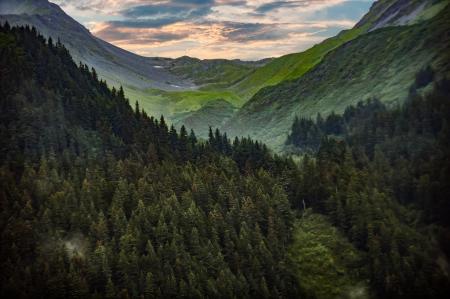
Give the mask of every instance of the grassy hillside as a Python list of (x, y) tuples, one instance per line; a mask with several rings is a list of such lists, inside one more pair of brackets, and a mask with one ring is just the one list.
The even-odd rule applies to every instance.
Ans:
[[(303, 52), (290, 54), (275, 59), (263, 67), (258, 69), (238, 83), (232, 88), (237, 94), (247, 100), (263, 87), (275, 85), (283, 81), (296, 79), (300, 77), (320, 62), (326, 54), (334, 49), (368, 31), (376, 25), (383, 27), (379, 23), (382, 17), (389, 18), (392, 14), (397, 16), (393, 18), (399, 23), (405, 23), (412, 24), (432, 18), (437, 14), (448, 4), (448, 0), (427, 1), (413, 1), (403, 2), (400, 13), (394, 13), (402, 1), (394, 0), (377, 1), (372, 9), (355, 28), (343, 31), (336, 36), (328, 39)], [(384, 25), (390, 25), (390, 22)], [(405, 15), (404, 19), (400, 18)]]
[[(179, 122), (181, 117), (198, 110), (210, 102), (218, 99), (222, 99), (228, 102), (233, 106), (240, 107), (245, 103), (243, 98), (236, 95), (233, 91), (226, 88), (266, 62), (246, 62), (235, 60), (201, 60), (189, 57), (183, 57), (175, 59), (159, 59), (158, 66), (163, 67), (184, 81), (194, 82), (191, 88), (181, 87), (176, 86), (177, 81), (173, 80), (172, 84), (175, 90), (164, 90), (152, 88), (144, 89), (128, 84), (123, 85), (126, 94), (132, 103), (139, 102), (140, 107), (144, 109), (148, 114), (159, 117), (162, 114), (166, 115), (169, 121)], [(221, 121), (213, 125), (219, 125), (222, 121)]]
[(153, 90), (152, 93), (159, 95), (168, 100), (172, 104), (168, 108), (169, 114), (174, 115), (181, 113), (191, 112), (199, 109), (211, 101), (219, 99), (223, 99), (235, 106), (238, 107), (242, 105), (241, 99), (231, 92), (222, 90), (217, 90), (207, 91), (199, 90), (185, 91), (175, 92), (159, 91)]
[(330, 38), (322, 42), (303, 52), (286, 55), (273, 60), (265, 66), (258, 69), (231, 88), (237, 94), (247, 100), (256, 93), (260, 89), (267, 86), (275, 85), (285, 80), (295, 79), (300, 77), (309, 70), (321, 61), (328, 52), (363, 33), (366, 27), (343, 31), (335, 37)]
[(295, 115), (311, 117), (318, 113), (327, 114), (333, 111), (340, 113), (348, 106), (362, 100), (375, 97), (384, 102), (401, 103), (405, 98), (417, 72), (430, 64), (439, 73), (448, 73), (450, 69), (450, 33), (450, 11), (449, 6), (432, 20), (412, 26), (388, 27), (371, 32), (345, 44), (327, 55), (320, 64), (297, 80), (284, 82), (276, 86), (263, 89), (254, 96), (224, 128), (232, 135), (249, 135), (262, 140), (278, 150), (285, 140)]

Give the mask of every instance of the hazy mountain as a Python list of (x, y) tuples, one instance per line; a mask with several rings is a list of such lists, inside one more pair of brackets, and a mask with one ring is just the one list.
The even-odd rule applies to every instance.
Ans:
[[(242, 108), (223, 128), (232, 135), (249, 135), (262, 140), (279, 150), (285, 141), (293, 120), (297, 116), (315, 117), (318, 112), (325, 116), (333, 111), (340, 113), (348, 106), (362, 100), (374, 98), (393, 104), (400, 103), (405, 99), (418, 71), (428, 66), (432, 66), (439, 76), (450, 71), (450, 35), (450, 8), (444, 6), (449, 1), (440, 1), (431, 6), (421, 5), (421, 14), (415, 13), (416, 18), (414, 22), (409, 12), (408, 19), (415, 25), (401, 26), (389, 26), (371, 31), (338, 47), (325, 56), (322, 61), (298, 79), (284, 82), (261, 90), (251, 99)], [(418, 11), (416, 2), (410, 2), (412, 7), (405, 7), (405, 1), (379, 1), (355, 28), (362, 26), (374, 28), (387, 18), (387, 11), (399, 19), (404, 11)], [(420, 21), (423, 15), (428, 15), (439, 14), (431, 19)], [(395, 6), (401, 10), (395, 11)]]
[[(181, 107), (177, 103), (177, 91), (194, 91), (206, 84), (217, 84), (221, 86), (227, 86), (241, 79), (257, 67), (265, 64), (269, 60), (263, 60), (259, 62), (245, 62), (238, 60), (203, 60), (187, 57), (173, 59), (156, 57), (150, 58), (140, 56), (117, 47), (94, 36), (83, 26), (68, 15), (57, 5), (45, 0), (1, 0), (0, 5), (0, 21), (7, 21), (12, 25), (29, 25), (34, 26), (46, 37), (51, 36), (55, 41), (59, 38), (64, 45), (69, 49), (75, 61), (81, 61), (96, 69), (101, 78), (106, 79), (109, 84), (116, 86), (123, 86), (128, 97), (133, 101), (138, 100), (143, 108), (150, 114), (157, 115), (164, 113), (170, 117), (174, 113), (183, 113), (198, 109), (201, 105), (196, 105), (199, 100), (195, 91), (193, 102)], [(218, 97), (211, 96), (210, 101)], [(200, 97), (203, 103), (204, 98)]]

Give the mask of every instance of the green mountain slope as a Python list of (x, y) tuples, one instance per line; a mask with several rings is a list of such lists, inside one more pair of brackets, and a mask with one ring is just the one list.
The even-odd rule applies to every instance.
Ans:
[(249, 135), (262, 140), (279, 150), (286, 139), (290, 126), (295, 116), (314, 116), (318, 113), (327, 114), (333, 111), (340, 113), (349, 105), (365, 99), (375, 97), (385, 102), (401, 103), (405, 98), (417, 72), (430, 64), (439, 74), (448, 73), (450, 69), (450, 8), (448, 6), (433, 19), (411, 26), (388, 27), (373, 31), (343, 45), (327, 55), (320, 64), (297, 80), (284, 82), (276, 86), (263, 89), (254, 96), (224, 127), (230, 135)]
[(263, 87), (275, 85), (283, 81), (296, 79), (300, 77), (320, 62), (327, 53), (347, 42), (370, 30), (387, 26), (413, 24), (433, 17), (449, 2), (446, 0), (422, 0), (418, 1), (388, 0), (376, 1), (369, 13), (352, 29), (343, 31), (336, 36), (328, 39), (303, 52), (290, 54), (275, 59), (263, 67), (258, 69), (238, 83), (232, 88), (237, 94), (247, 100)]
[(353, 39), (365, 31), (366, 27), (362, 27), (343, 31), (335, 37), (330, 38), (315, 46), (303, 52), (286, 55), (275, 59), (266, 65), (256, 70), (237, 84), (230, 88), (244, 99), (248, 99), (263, 87), (275, 85), (285, 80), (289, 80), (299, 78), (310, 69), (320, 62), (327, 53), (346, 42)]

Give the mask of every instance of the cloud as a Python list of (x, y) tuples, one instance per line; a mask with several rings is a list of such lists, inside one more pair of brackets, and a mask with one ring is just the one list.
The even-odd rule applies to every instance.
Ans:
[[(200, 20), (212, 12), (212, 8), (216, 2), (215, 0), (170, 0), (168, 1), (155, 1), (149, 4), (148, 3), (140, 5), (130, 6), (116, 12), (121, 18), (117, 20), (109, 21), (110, 25), (116, 27), (141, 28), (156, 28), (184, 21), (195, 20)], [(234, 4), (239, 2), (233, 1)]]
[(173, 1), (159, 3), (155, 4), (150, 4), (142, 5), (131, 7), (120, 12), (124, 17), (130, 18), (153, 17), (157, 17), (163, 15), (169, 15), (191, 17), (197, 17), (202, 16), (210, 12), (211, 7), (215, 2), (212, 0), (171, 0)]
[(187, 38), (190, 34), (188, 32), (176, 31), (162, 31), (157, 29), (139, 28), (141, 29), (129, 28), (119, 28), (112, 26), (109, 24), (100, 24), (93, 28), (96, 32), (96, 36), (114, 43), (124, 43), (128, 45), (148, 44), (151, 45)]
[(151, 19), (124, 20), (122, 21), (110, 21), (109, 24), (114, 27), (139, 28), (158, 28), (167, 25), (179, 22), (183, 20), (185, 20), (186, 19), (181, 17), (175, 16), (169, 16), (167, 17), (162, 17)]
[(159, 27), (187, 20), (198, 19), (209, 14), (211, 11), (211, 7), (214, 3), (214, 0), (173, 0), (171, 1), (154, 4), (141, 5), (128, 8), (119, 12), (126, 20), (112, 21), (111, 24), (115, 26), (137, 28), (146, 28)]
[(334, 35), (343, 29), (352, 27), (368, 9), (374, 0), (53, 0), (59, 4), (63, 4), (64, 10), (87, 26), (93, 34), (118, 46), (142, 55), (171, 57), (187, 55), (203, 58), (232, 58), (255, 59), (301, 51), (326, 38)]
[(275, 24), (248, 23), (222, 22), (222, 24), (224, 27), (223, 33), (223, 37), (228, 41), (237, 42), (262, 41), (272, 40), (273, 41), (282, 39), (287, 37), (290, 31), (286, 29)]
[(82, 11), (112, 12), (128, 7), (141, 4), (150, 1), (144, 0), (50, 0), (64, 8), (74, 9)]
[(255, 12), (261, 14), (268, 13), (268, 12), (282, 8), (293, 8), (301, 6), (306, 6), (310, 5), (310, 1), (276, 1), (267, 3), (261, 5), (256, 8)]

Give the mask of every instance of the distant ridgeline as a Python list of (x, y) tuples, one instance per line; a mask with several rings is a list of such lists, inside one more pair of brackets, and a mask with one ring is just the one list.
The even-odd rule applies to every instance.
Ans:
[[(307, 145), (313, 149), (297, 166), (291, 159), (272, 155), (264, 145), (248, 138), (229, 140), (225, 134), (210, 130), (208, 140), (200, 142), (192, 131), (169, 129), (164, 120), (148, 117), (138, 106), (133, 110), (121, 89), (111, 89), (85, 65), (76, 66), (64, 45), (43, 38), (32, 28), (5, 25), (0, 27), (0, 213), (1, 255), (0, 297), (5, 298), (293, 298), (364, 298), (444, 298), (450, 295), (450, 282), (447, 274), (450, 245), (448, 215), (450, 194), (448, 81), (436, 82), (434, 90), (424, 97), (415, 96), (402, 108), (390, 112), (374, 101), (348, 110), (347, 116), (324, 120), (320, 128), (327, 134), (341, 135), (340, 139), (324, 138)], [(298, 147), (295, 131), (289, 142)], [(335, 122), (343, 127), (335, 130)]]

